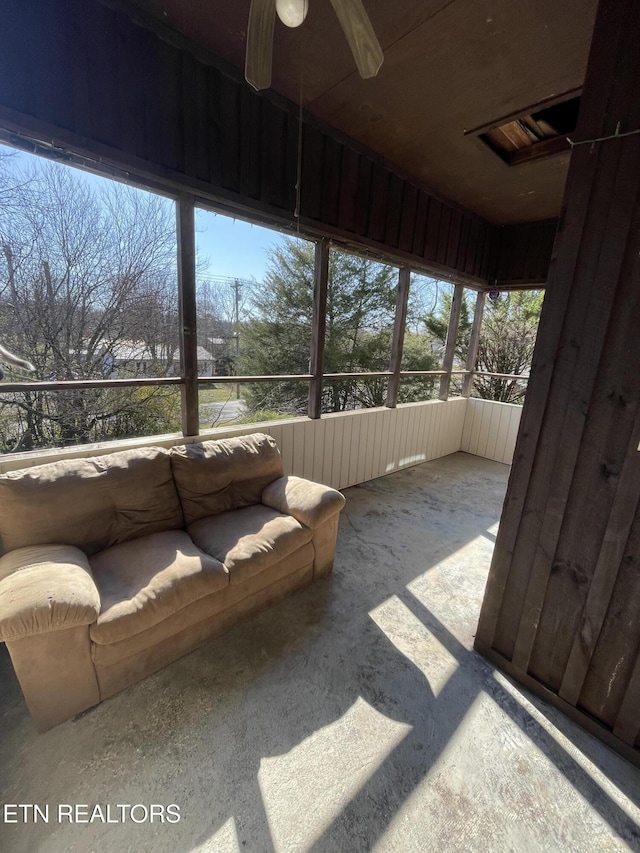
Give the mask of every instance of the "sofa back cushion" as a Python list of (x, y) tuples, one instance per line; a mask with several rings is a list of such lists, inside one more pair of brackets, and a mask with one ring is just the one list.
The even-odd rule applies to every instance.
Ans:
[(264, 488), (283, 474), (281, 457), (275, 440), (268, 435), (256, 433), (250, 435), (173, 447), (171, 451), (171, 460), (174, 477), (183, 508), (186, 526), (204, 517), (229, 510), (260, 503)]
[(161, 448), (146, 448), (123, 451), (99, 457), (61, 461), (0, 475), (0, 553), (28, 545), (62, 543), (79, 547), (89, 555), (112, 545), (147, 534), (185, 526), (182, 511), (172, 475), (169, 452)]

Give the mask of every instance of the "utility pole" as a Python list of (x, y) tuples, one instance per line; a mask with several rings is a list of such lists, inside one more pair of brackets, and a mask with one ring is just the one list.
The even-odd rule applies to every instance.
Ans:
[[(239, 307), (240, 291), (242, 284), (237, 278), (229, 285), (234, 289), (235, 297), (235, 344), (236, 356), (235, 371), (237, 376), (237, 367), (239, 355)], [(236, 398), (240, 399), (239, 383), (236, 383)]]

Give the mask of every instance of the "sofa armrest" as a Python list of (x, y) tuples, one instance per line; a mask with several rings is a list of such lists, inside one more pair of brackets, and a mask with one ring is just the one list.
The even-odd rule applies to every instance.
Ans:
[(327, 486), (294, 476), (285, 476), (274, 481), (265, 488), (262, 494), (262, 503), (282, 513), (291, 515), (301, 523), (314, 530), (341, 511), (345, 503), (345, 498), (339, 491)]
[(0, 641), (12, 641), (48, 632), (90, 624), (96, 620), (100, 611), (100, 598), (86, 555), (77, 547), (65, 545), (40, 545), (23, 547), (7, 553), (0, 558)]

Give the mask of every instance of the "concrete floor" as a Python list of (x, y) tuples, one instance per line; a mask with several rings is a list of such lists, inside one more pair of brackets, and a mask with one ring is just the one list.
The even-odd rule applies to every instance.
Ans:
[[(518, 688), (472, 651), (472, 642), (508, 474), (507, 466), (459, 453), (347, 490), (334, 575), (308, 588), (86, 714), (43, 735), (36, 734), (27, 715), (3, 646), (0, 658), (0, 767), (3, 803), (51, 805), (49, 823), (0, 825), (0, 849), (6, 853), (25, 851), (201, 851), (262, 853), (304, 851), (583, 851), (640, 850), (640, 772), (560, 714)], [(58, 804), (179, 805), (180, 822), (57, 823)]]

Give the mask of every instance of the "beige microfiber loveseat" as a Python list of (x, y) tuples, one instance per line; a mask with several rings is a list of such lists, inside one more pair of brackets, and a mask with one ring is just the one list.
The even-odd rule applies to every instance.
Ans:
[(228, 628), (244, 615), (259, 610), (332, 570), (342, 494), (330, 488), (283, 474), (280, 453), (273, 439), (261, 433), (236, 438), (174, 447), (169, 451), (159, 448), (134, 449), (92, 458), (60, 461), (0, 476), (0, 640), (5, 641), (32, 717), (42, 731), (94, 705), (197, 647), (207, 638)]

